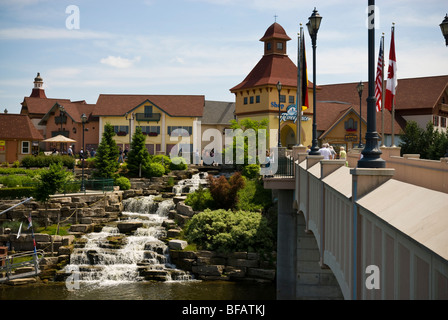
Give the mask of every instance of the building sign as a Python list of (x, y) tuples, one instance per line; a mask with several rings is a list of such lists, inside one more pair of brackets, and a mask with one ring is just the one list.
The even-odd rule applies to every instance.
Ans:
[[(281, 122), (292, 121), (295, 123), (296, 123), (297, 119), (297, 110), (296, 105), (291, 105), (286, 108), (287, 112), (281, 114), (280, 119)], [(308, 121), (310, 117), (302, 115), (302, 121)]]
[(0, 152), (4, 152), (6, 149), (6, 141), (4, 140), (0, 140)]
[(346, 134), (345, 137), (345, 141), (350, 142), (354, 142), (358, 140), (357, 134), (349, 133), (351, 134)]

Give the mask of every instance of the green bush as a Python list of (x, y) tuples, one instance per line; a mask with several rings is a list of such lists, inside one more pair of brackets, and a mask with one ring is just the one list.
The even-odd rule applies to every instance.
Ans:
[(61, 162), (63, 165), (69, 169), (73, 169), (75, 166), (75, 159), (67, 155), (45, 156), (46, 155), (32, 156), (31, 155), (23, 158), (21, 162), (21, 166), (26, 168), (35, 167), (41, 168), (48, 167), (52, 164)]
[(187, 224), (184, 230), (186, 239), (190, 242), (194, 243), (201, 249), (225, 252), (244, 251), (252, 251), (256, 252), (265, 251), (272, 251), (274, 244), (273, 233), (268, 224), (267, 220), (259, 213), (239, 211), (234, 212), (230, 210), (219, 209), (214, 211), (208, 209), (192, 217)]
[(181, 157), (173, 157), (175, 158), (171, 159), (170, 167), (168, 167), (172, 170), (185, 170), (189, 167), (188, 166), (185, 159)]
[(257, 164), (248, 164), (250, 165), (246, 165), (243, 169), (243, 173), (242, 171), (243, 176), (244, 176), (250, 179), (253, 179), (258, 177), (260, 170), (260, 166)]
[(148, 165), (144, 167), (144, 172), (146, 177), (160, 177), (164, 175), (165, 171), (165, 169), (163, 165), (158, 163), (149, 163)]
[(0, 176), (0, 184), (2, 184), (5, 186), (13, 188), (14, 187), (20, 187), (29, 185), (36, 181), (32, 179), (32, 178), (26, 175), (9, 175), (5, 176)]
[(237, 209), (245, 211), (266, 211), (272, 204), (272, 192), (268, 189), (264, 189), (263, 182), (262, 180), (247, 180), (244, 188), (238, 191), (238, 198), (239, 200), (236, 206)]
[(214, 201), (209, 189), (201, 187), (194, 192), (187, 195), (187, 197), (185, 201), (185, 204), (190, 206), (196, 211), (202, 211), (208, 208), (210, 208), (208, 209), (214, 208)]
[(170, 171), (171, 161), (170, 157), (169, 157), (165, 155), (156, 155), (151, 157), (151, 162), (154, 163), (158, 163), (164, 166), (165, 172), (165, 173), (169, 173)]
[(125, 177), (119, 177), (115, 179), (114, 184), (115, 186), (119, 186), (120, 188), (120, 190), (129, 190), (131, 188), (131, 184), (129, 179)]
[(14, 188), (0, 188), (0, 199), (19, 199), (26, 198), (30, 197), (34, 195), (35, 189), (34, 187), (16, 187)]

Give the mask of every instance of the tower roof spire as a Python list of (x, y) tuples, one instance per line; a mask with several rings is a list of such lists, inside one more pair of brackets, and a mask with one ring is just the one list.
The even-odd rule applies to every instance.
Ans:
[(47, 98), (43, 87), (43, 83), (44, 83), (42, 78), (40, 75), (40, 73), (37, 73), (37, 75), (34, 80), (34, 87), (30, 96), (31, 97), (43, 98)]

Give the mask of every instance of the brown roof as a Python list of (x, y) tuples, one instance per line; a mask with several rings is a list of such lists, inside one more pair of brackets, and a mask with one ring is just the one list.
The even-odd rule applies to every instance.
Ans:
[[(288, 56), (284, 55), (274, 55), (265, 55), (242, 82), (229, 91), (233, 91), (265, 85), (276, 85), (280, 81), (283, 86), (288, 86), (297, 87), (298, 69), (296, 65), (292, 62)], [(309, 81), (309, 88), (313, 84)]]
[[(22, 106), (24, 107), (26, 106), (29, 114), (39, 114), (43, 116), (58, 102), (62, 103), (66, 102), (70, 102), (70, 100), (68, 99), (49, 99), (45, 98), (29, 97), (25, 97), (23, 103), (22, 101)], [(22, 112), (20, 113), (23, 113), (23, 109), (22, 107)]]
[(115, 95), (101, 94), (97, 100), (96, 107), (93, 113), (94, 116), (123, 116), (128, 112), (130, 112), (138, 107), (148, 100), (170, 116), (179, 117), (202, 117), (205, 100), (205, 96), (201, 95)]
[(44, 125), (50, 116), (53, 111), (59, 117), (59, 106), (63, 106), (67, 115), (75, 122), (80, 123), (82, 122), (81, 117), (83, 113), (89, 118), (95, 109), (96, 105), (90, 104), (86, 104), (85, 101), (81, 101), (77, 102), (56, 102), (48, 111), (42, 119), (40, 124)]
[(265, 34), (260, 40), (261, 41), (265, 41), (272, 38), (279, 39), (287, 40), (288, 41), (292, 39), (288, 36), (287, 35), (283, 27), (279, 24), (275, 22), (275, 23), (270, 26), (267, 30)]
[(43, 140), (44, 138), (40, 132), (36, 128), (32, 123), (30, 119), (27, 115), (15, 114), (0, 114), (0, 139), (10, 139), (33, 140)]

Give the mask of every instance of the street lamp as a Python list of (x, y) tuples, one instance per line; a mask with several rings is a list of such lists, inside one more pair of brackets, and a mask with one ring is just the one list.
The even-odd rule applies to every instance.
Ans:
[(277, 84), (278, 96), (279, 103), (278, 106), (279, 109), (278, 114), (278, 148), (281, 148), (281, 129), (280, 131), (281, 123), (281, 95), (282, 85), (280, 81), (279, 80)]
[[(366, 144), (362, 152), (363, 157), (358, 162), (358, 168), (386, 168), (386, 162), (381, 157), (382, 153), (378, 146), (379, 135), (376, 129), (376, 108), (375, 85), (375, 27), (371, 25), (368, 29), (368, 91), (367, 106), (367, 131), (365, 136)], [(375, 19), (376, 13), (375, 0), (368, 0), (369, 9), (368, 15), (369, 19), (374, 18), (374, 22), (378, 21)]]
[(363, 144), (362, 143), (362, 95), (364, 87), (364, 85), (362, 81), (360, 81), (360, 82), (357, 86), (357, 90), (359, 95), (360, 101), (360, 112), (359, 121), (360, 125), (359, 132), (359, 143), (358, 148), (364, 148)]
[(84, 140), (85, 130), (85, 124), (87, 121), (87, 116), (83, 113), (81, 117), (82, 125), (82, 151), (83, 149), (82, 158), (82, 178), (81, 191), (85, 191), (84, 174), (84, 167), (85, 149), (84, 144), (85, 144)]
[(448, 15), (447, 13), (444, 19), (440, 25), (441, 30), (446, 42), (446, 46), (448, 46)]
[(132, 136), (132, 132), (131, 127), (132, 129), (132, 121), (133, 121), (135, 117), (134, 113), (132, 113), (126, 112), (125, 116), (126, 120), (129, 120), (129, 148), (131, 148)]
[(313, 126), (312, 145), (311, 149), (309, 153), (311, 155), (320, 155), (317, 138), (317, 126), (316, 121), (317, 115), (316, 92), (316, 49), (317, 35), (321, 22), (322, 18), (317, 11), (315, 7), (312, 14), (309, 18), (307, 25), (310, 36), (312, 40), (313, 54), (313, 105), (314, 109), (313, 114)]
[[(62, 134), (63, 130), (63, 118), (65, 114), (65, 108), (61, 105), (59, 105), (60, 117), (60, 124), (61, 128), (60, 129), (60, 134)], [(63, 150), (63, 142), (61, 142), (60, 148), (61, 154)]]

